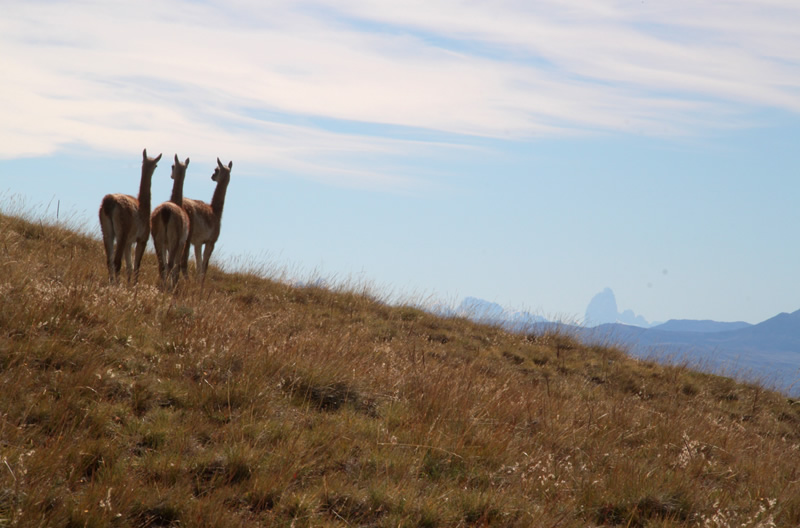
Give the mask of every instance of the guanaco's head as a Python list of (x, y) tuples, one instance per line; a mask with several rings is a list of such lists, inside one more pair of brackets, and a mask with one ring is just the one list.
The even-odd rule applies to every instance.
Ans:
[(171, 178), (176, 180), (176, 176), (182, 179), (185, 177), (186, 170), (189, 164), (190, 160), (189, 158), (186, 158), (185, 162), (181, 163), (176, 153), (174, 160), (174, 164), (172, 165), (172, 169)]
[(160, 153), (157, 157), (153, 158), (148, 157), (146, 147), (143, 151), (143, 167), (149, 168), (150, 172), (154, 171), (156, 167), (162, 156)]
[(218, 165), (214, 172), (212, 176), (212, 180), (218, 183), (223, 183), (227, 184), (230, 179), (230, 175), (232, 168), (232, 160), (227, 167), (217, 158)]

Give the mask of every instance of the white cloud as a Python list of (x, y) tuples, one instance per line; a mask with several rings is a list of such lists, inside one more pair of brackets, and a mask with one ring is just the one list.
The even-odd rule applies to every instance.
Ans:
[(103, 151), (128, 152), (145, 144), (162, 144), (181, 152), (219, 152), (225, 156), (360, 185), (403, 186), (410, 180), (391, 170), (366, 170), (357, 160), (363, 156), (386, 156), (385, 166), (424, 147), (424, 142), (338, 132), (335, 126), (320, 127), (317, 118), (440, 131), (456, 142), (459, 134), (520, 139), (542, 136), (618, 131), (662, 135), (727, 126), (764, 107), (800, 112), (800, 3), (729, 0), (723, 4), (703, 5), (683, 0), (667, 3), (586, 0), (482, 3), (459, 0), (259, 2), (247, 1), (198, 3), (178, 0), (144, 3), (85, 1), (67, 3), (26, 1), (5, 6), (0, 26), (0, 67), (4, 73), (0, 101), (5, 126), (0, 131), (0, 158), (44, 155), (78, 143)]

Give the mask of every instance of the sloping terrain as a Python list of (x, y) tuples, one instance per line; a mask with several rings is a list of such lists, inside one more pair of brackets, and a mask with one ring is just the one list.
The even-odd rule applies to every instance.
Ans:
[(584, 347), (568, 336), (551, 332), (514, 334), (458, 318), (439, 318), (411, 307), (389, 307), (369, 292), (292, 287), (258, 272), (225, 273), (212, 268), (204, 287), (185, 280), (174, 294), (158, 290), (154, 256), (147, 254), (139, 286), (109, 287), (100, 242), (77, 231), (18, 217), (0, 217), (0, 525), (85, 527), (102, 526), (428, 526), (580, 527), (591, 526), (794, 526), (800, 523), (800, 406), (776, 393), (688, 369), (632, 359), (614, 347)]

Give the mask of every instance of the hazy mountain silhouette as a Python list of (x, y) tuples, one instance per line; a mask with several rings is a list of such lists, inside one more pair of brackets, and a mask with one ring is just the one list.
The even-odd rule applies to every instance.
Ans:
[(505, 310), (500, 304), (473, 297), (464, 298), (455, 311), (458, 315), (466, 317), (473, 320), (491, 322), (500, 322), (505, 314)]
[(585, 326), (597, 326), (603, 324), (616, 323), (620, 323), (644, 327), (650, 326), (650, 324), (642, 315), (637, 315), (631, 310), (619, 311), (614, 293), (610, 288), (605, 288), (604, 290), (593, 297), (587, 307), (585, 314)]
[(508, 330), (513, 331), (525, 331), (537, 324), (548, 322), (545, 318), (526, 311), (511, 311), (504, 308), (500, 304), (474, 297), (466, 297), (452, 313), (452, 315), (464, 317), (479, 322), (499, 325)]

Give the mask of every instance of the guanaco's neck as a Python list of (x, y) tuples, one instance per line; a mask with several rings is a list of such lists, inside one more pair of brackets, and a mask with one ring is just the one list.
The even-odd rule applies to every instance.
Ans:
[(174, 180), (172, 192), (170, 200), (172, 202), (179, 206), (182, 206), (183, 198), (183, 184), (184, 178), (180, 175), (176, 173)]
[(150, 167), (146, 165), (142, 169), (142, 175), (140, 184), (139, 195), (138, 193), (139, 208), (140, 212), (146, 212), (148, 217), (151, 207), (151, 180), (155, 167)]
[(229, 182), (219, 182), (216, 187), (212, 198), (211, 205), (212, 210), (217, 218), (221, 218), (224, 205), (225, 198), (227, 187)]

